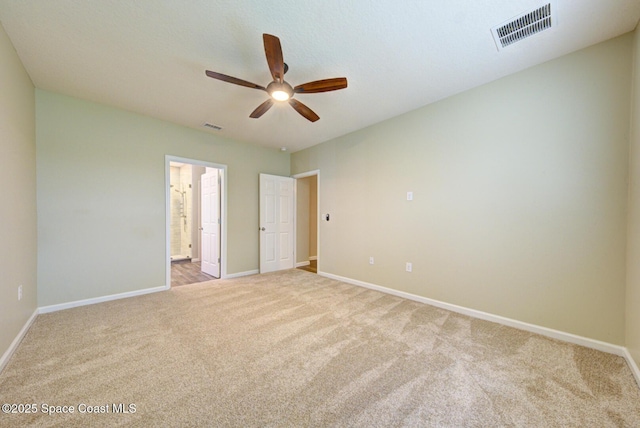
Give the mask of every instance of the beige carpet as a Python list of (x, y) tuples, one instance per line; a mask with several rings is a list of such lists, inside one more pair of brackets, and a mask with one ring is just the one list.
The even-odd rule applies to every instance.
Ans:
[[(480, 427), (640, 427), (640, 389), (622, 358), (372, 291), (293, 269), (285, 272), (184, 286), (165, 292), (68, 310), (39, 316), (0, 377), (0, 403), (35, 403), (38, 414), (0, 414), (0, 426), (308, 426), (375, 427), (379, 426)], [(74, 406), (75, 414), (42, 415), (43, 406)], [(79, 405), (101, 406), (110, 413), (96, 414), (80, 413)], [(134, 403), (136, 413), (115, 413), (121, 403), (120, 411)]]

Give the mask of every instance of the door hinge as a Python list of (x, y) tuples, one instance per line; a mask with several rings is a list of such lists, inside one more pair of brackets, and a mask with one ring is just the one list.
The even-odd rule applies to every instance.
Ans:
[(221, 262), (221, 258), (219, 256), (218, 260), (218, 264), (222, 263)]

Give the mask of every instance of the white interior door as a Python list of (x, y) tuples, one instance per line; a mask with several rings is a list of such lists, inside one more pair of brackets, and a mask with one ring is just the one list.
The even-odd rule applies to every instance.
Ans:
[(294, 264), (293, 252), (294, 226), (294, 178), (264, 174), (260, 174), (260, 273), (264, 273), (274, 271), (293, 268)]
[(202, 221), (201, 240), (202, 245), (201, 266), (201, 271), (217, 278), (220, 278), (220, 183), (219, 170), (214, 168), (207, 168), (207, 172), (201, 176), (201, 217)]

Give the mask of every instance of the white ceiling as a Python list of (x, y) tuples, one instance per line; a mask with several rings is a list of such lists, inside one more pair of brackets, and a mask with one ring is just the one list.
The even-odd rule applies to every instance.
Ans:
[[(48, 0), (0, 0), (0, 19), (36, 87), (129, 110), (240, 141), (296, 151), (345, 134), (521, 70), (633, 30), (640, 17), (640, 0), (551, 0), (559, 18), (557, 26), (498, 52), (489, 28), (547, 3), (543, 0), (328, 0), (315, 2), (295, 0)], [(250, 112), (267, 98), (267, 93), (219, 81), (204, 76), (206, 68), (266, 86), (271, 80), (262, 44), (262, 32), (280, 37), (285, 61), (290, 68), (285, 79), (293, 85), (330, 77), (348, 77), (349, 87), (336, 92), (295, 95), (322, 118), (312, 124), (286, 104), (275, 106), (260, 119), (249, 119)], [(209, 131), (201, 125), (206, 122), (224, 127), (222, 131)]]

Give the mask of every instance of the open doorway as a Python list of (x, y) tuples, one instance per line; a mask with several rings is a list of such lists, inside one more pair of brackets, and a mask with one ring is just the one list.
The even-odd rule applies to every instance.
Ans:
[(166, 156), (165, 160), (167, 251), (167, 286), (171, 287), (207, 281), (226, 276), (226, 166), (197, 160)]
[(318, 239), (318, 229), (319, 171), (314, 171), (293, 176), (296, 182), (296, 268), (314, 273), (318, 272), (318, 250), (319, 246)]

